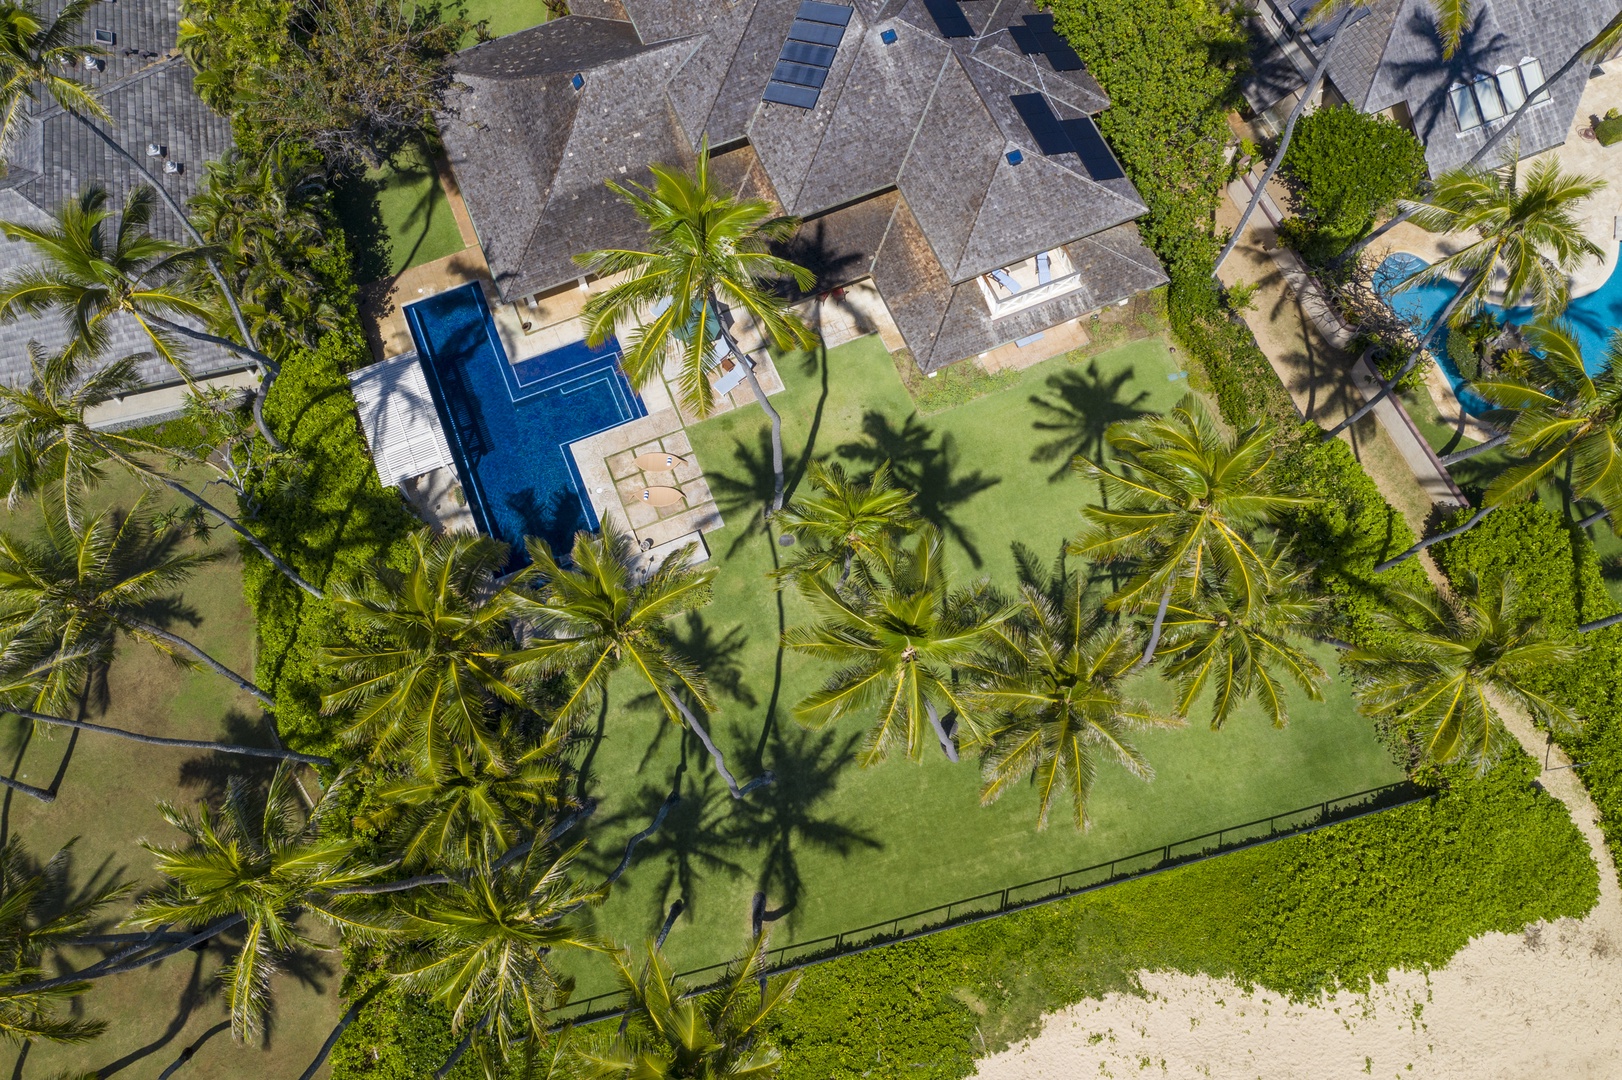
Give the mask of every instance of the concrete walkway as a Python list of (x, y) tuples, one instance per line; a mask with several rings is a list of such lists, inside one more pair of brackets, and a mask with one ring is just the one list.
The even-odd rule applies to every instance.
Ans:
[[(1275, 274), (1284, 291), (1332, 354), (1304, 371), (1299, 359), (1267, 346), (1273, 334), (1257, 333), (1258, 339), (1284, 385), (1290, 390), (1303, 417), (1331, 427), (1378, 393), (1379, 381), (1365, 356), (1346, 363), (1355, 334), (1340, 317), (1297, 254), (1278, 242), (1277, 228), (1284, 215), (1270, 194), (1265, 194), (1257, 214), (1253, 215), (1239, 246), (1223, 268), (1223, 281), (1231, 285), (1242, 279), (1245, 271), (1264, 271), (1252, 279), (1260, 282)], [(1382, 434), (1431, 504), (1450, 508), (1469, 504), (1395, 395), (1383, 399), (1372, 414)], [(1229, 186), (1233, 225), (1251, 196), (1256, 177), (1249, 175)]]

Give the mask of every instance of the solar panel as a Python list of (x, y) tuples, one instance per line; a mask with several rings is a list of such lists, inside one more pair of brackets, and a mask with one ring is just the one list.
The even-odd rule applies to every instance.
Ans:
[(850, 6), (823, 2), (819, 0), (802, 0), (770, 79), (763, 93), (763, 100), (808, 109), (815, 107), (853, 12)]
[(1050, 67), (1055, 71), (1080, 71), (1084, 66), (1080, 57), (1069, 43), (1058, 33), (1054, 25), (1054, 15), (1047, 13), (1038, 13), (1025, 16), (1022, 25), (1009, 25), (1009, 33), (1024, 55), (1042, 54), (1048, 59)]
[(1075, 149), (1068, 135), (1045, 96), (1039, 93), (1011, 95), (1011, 101), (1025, 123), (1041, 152), (1049, 156), (1071, 152)]
[(1084, 116), (1077, 119), (1063, 122), (1063, 126), (1070, 141), (1081, 160), (1081, 164), (1090, 177), (1096, 181), (1102, 181), (1123, 178), (1125, 174), (1091, 117)]
[(957, 0), (925, 0), (925, 6), (942, 36), (946, 38), (960, 38), (973, 37), (973, 30)]

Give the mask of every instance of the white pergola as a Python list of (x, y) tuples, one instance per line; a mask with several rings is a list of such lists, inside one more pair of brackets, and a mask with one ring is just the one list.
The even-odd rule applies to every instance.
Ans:
[(402, 485), (406, 481), (442, 467), (451, 467), (454, 461), (422, 367), (414, 351), (360, 369), (349, 376), (364, 436), (369, 445), (380, 480), (386, 485)]

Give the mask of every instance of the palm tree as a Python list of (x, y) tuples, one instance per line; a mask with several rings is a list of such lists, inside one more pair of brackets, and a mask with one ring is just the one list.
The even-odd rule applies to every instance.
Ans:
[(1540, 617), (1523, 614), (1513, 579), (1508, 575), (1482, 585), (1472, 576), (1453, 598), (1428, 590), (1393, 589), (1390, 594), (1393, 610), (1380, 613), (1380, 643), (1353, 648), (1344, 658), (1355, 679), (1360, 706), (1371, 715), (1393, 719), (1418, 737), (1424, 758), (1437, 763), (1465, 761), (1484, 772), (1499, 755), (1507, 738), (1499, 712), (1503, 701), (1513, 702), (1550, 726), (1568, 728), (1578, 721), (1571, 712), (1530, 688), (1529, 678), (1576, 657), (1576, 647), (1552, 639)]
[(413, 869), (433, 864), (460, 869), (486, 866), (540, 827), (541, 820), (571, 805), (562, 787), (564, 777), (561, 756), (570, 740), (567, 722), (554, 722), (537, 743), (525, 745), (509, 732), (489, 759), (453, 745), (441, 770), (433, 774), (413, 773), (379, 785), (370, 794), (380, 807), (356, 824), (385, 830), (389, 849), (399, 854), (402, 866)]
[(1570, 465), (1572, 500), (1590, 499), (1600, 503), (1604, 514), (1622, 513), (1622, 331), (1612, 337), (1600, 374), (1589, 376), (1575, 331), (1565, 322), (1542, 320), (1524, 328), (1529, 347), (1524, 358), (1525, 378), (1481, 379), (1471, 385), (1495, 407), (1514, 413), (1506, 448), (1523, 461), (1507, 469), (1488, 486), (1485, 502), (1491, 506), (1529, 499), (1559, 465)]
[(1169, 607), (1162, 650), (1170, 659), (1162, 674), (1178, 683), (1178, 715), (1186, 716), (1207, 685), (1214, 686), (1211, 727), (1219, 731), (1237, 706), (1257, 697), (1275, 727), (1285, 727), (1290, 717), (1283, 696), (1286, 682), (1294, 683), (1314, 701), (1323, 700), (1319, 686), (1328, 677), (1320, 665), (1294, 642), (1314, 634), (1321, 620), (1321, 602), (1308, 590), (1309, 570), (1291, 565), (1286, 551), (1261, 551), (1266, 582), (1257, 591), (1241, 587), (1231, 578), (1222, 578), (1201, 592), (1201, 601), (1190, 607)]
[[(307, 252), (325, 242), (323, 222), (314, 206), (326, 187), (324, 172), (301, 151), (281, 142), (254, 158), (234, 148), (223, 159), (206, 163), (206, 181), (188, 203), (197, 228), (217, 253), (221, 270), (239, 296), (253, 334), (268, 352), (279, 354), (300, 347), (314, 347), (322, 335), (338, 326), (339, 314), (329, 298), (330, 289), (310, 264)], [(206, 265), (195, 261), (187, 267), (187, 283), (196, 294), (207, 292)], [(216, 322), (217, 333), (230, 332)]]
[(38, 701), (44, 709), (68, 708), (89, 670), (111, 662), (118, 633), (143, 642), (181, 663), (206, 667), (274, 710), (271, 696), (190, 641), (153, 623), (150, 613), (197, 568), (218, 558), (219, 552), (179, 551), (179, 537), (174, 530), (157, 531), (140, 501), (125, 514), (108, 508), (76, 523), (52, 500), (44, 504), (44, 528), (33, 542), (0, 531), (0, 634), (12, 645), (34, 646), (46, 672)]
[(280, 366), (258, 350), (239, 304), (204, 239), (186, 215), (178, 200), (149, 172), (144, 163), (101, 127), (111, 119), (92, 90), (70, 75), (86, 57), (106, 55), (104, 47), (77, 43), (84, 32), (80, 26), (95, 0), (71, 0), (49, 25), (29, 1), (0, 4), (0, 123), (0, 152), (9, 163), (9, 152), (21, 125), (28, 122), (27, 107), (46, 97), (97, 138), (158, 193), (190, 239), (228, 305), (241, 343), (218, 342), (262, 365), (266, 373), (254, 402), (254, 417), (260, 432), (274, 449), (283, 448), (263, 420), (262, 405)]
[(135, 372), (140, 356), (128, 356), (86, 373), (82, 366), (82, 356), (71, 347), (49, 357), (32, 342), (28, 355), (33, 377), (26, 387), (0, 385), (0, 454), (6, 467), (8, 505), (14, 505), (20, 496), (37, 492), (53, 480), (61, 482), (65, 508), (72, 505), (71, 494), (100, 480), (102, 464), (110, 461), (151, 483), (161, 484), (234, 531), (299, 588), (318, 600), (325, 595), (301, 576), (240, 522), (193, 490), (150, 464), (148, 459), (185, 460), (178, 451), (153, 444), (129, 434), (95, 429), (88, 422), (85, 415), (97, 406), (138, 389), (142, 385)]
[(295, 928), (299, 916), (307, 911), (335, 924), (352, 925), (341, 898), (331, 897), (332, 890), (364, 880), (382, 869), (355, 861), (359, 839), (341, 836), (327, 827), (344, 784), (333, 782), (306, 818), (295, 792), (292, 772), (285, 766), (278, 768), (260, 799), (243, 777), (232, 777), (218, 811), (204, 806), (193, 815), (166, 803), (160, 805), (164, 818), (188, 837), (185, 845), (163, 846), (144, 841), (141, 845), (157, 857), (156, 869), (168, 879), (164, 888), (138, 902), (128, 921), (146, 929), (205, 924), (217, 934), (241, 925), (243, 941), (236, 958), (221, 971), (234, 1035), (247, 1041), (260, 1029), (278, 956), (301, 946), (320, 947)]
[[(1592, 37), (1575, 50), (1555, 73), (1545, 81), (1544, 86), (1558, 85), (1578, 64), (1599, 65), (1622, 41), (1622, 9)], [(1542, 95), (1530, 92), (1519, 107), (1500, 125), (1466, 163), (1466, 167), (1475, 167), (1488, 159), (1488, 155), (1513, 131), (1527, 111), (1542, 100)], [(1337, 260), (1337, 265), (1351, 258), (1421, 210), (1425, 204), (1416, 202), (1408, 205), (1384, 224), (1348, 248)]]
[(852, 714), (874, 718), (862, 758), (864, 766), (879, 762), (901, 745), (914, 760), (920, 760), (931, 729), (949, 760), (958, 761), (957, 748), (941, 717), (943, 713), (960, 717), (973, 735), (974, 718), (952, 676), (994, 645), (993, 632), (1013, 614), (1010, 606), (998, 604), (983, 584), (967, 590), (952, 590), (944, 563), (944, 544), (938, 531), (927, 525), (919, 530), (911, 547), (880, 551), (878, 580), (871, 586), (840, 591), (824, 577), (802, 577), (798, 586), (822, 617), (815, 625), (789, 628), (782, 637), (786, 648), (841, 665), (824, 685), (795, 706), (799, 721), (816, 728)]
[(628, 202), (648, 228), (652, 250), (597, 250), (576, 257), (588, 272), (617, 282), (589, 300), (583, 314), (590, 342), (600, 344), (621, 330), (622, 366), (631, 384), (638, 389), (659, 378), (671, 353), (679, 356), (678, 392), (684, 405), (699, 418), (711, 414), (715, 400), (709, 377), (719, 346), (740, 366), (757, 400), (770, 419), (775, 483), (771, 512), (782, 508), (784, 477), (781, 418), (769, 402), (730, 328), (730, 308), (738, 308), (753, 319), (767, 342), (781, 350), (813, 347), (816, 336), (790, 311), (786, 301), (766, 286), (770, 282), (789, 278), (803, 291), (815, 285), (814, 273), (767, 251), (771, 243), (788, 241), (798, 227), (798, 219), (774, 216), (764, 200), (739, 199), (710, 183), (708, 141), (702, 142), (692, 174), (661, 165), (650, 165), (655, 185), (622, 187), (610, 181), (608, 187)]
[(596, 939), (569, 919), (587, 904), (601, 902), (606, 891), (584, 889), (569, 874), (578, 847), (561, 853), (536, 844), (521, 857), (405, 901), (388, 927), (398, 941), (391, 975), (407, 989), (425, 994), (452, 1009), (453, 1032), (465, 1032), (462, 1043), (436, 1075), (443, 1075), (471, 1043), (490, 1066), (507, 1059), (516, 1040), (539, 1037), (547, 1030), (547, 1013), (566, 997), (566, 983), (551, 966), (554, 953), (567, 948), (602, 951)]
[(747, 954), (731, 966), (721, 984), (700, 994), (690, 993), (675, 980), (671, 967), (658, 947), (650, 942), (638, 970), (624, 950), (614, 953), (618, 979), (629, 1000), (628, 1022), (613, 1039), (602, 1038), (578, 1051), (585, 1075), (596, 1080), (706, 1080), (723, 1077), (775, 1077), (779, 1072), (780, 1055), (767, 1039), (766, 1022), (772, 1013), (791, 999), (798, 985), (798, 974), (764, 979), (765, 938), (758, 936)]
[(870, 585), (879, 550), (893, 544), (919, 522), (911, 504), (915, 495), (894, 485), (888, 461), (880, 465), (866, 482), (855, 480), (837, 462), (812, 462), (806, 475), (816, 494), (798, 497), (776, 517), (779, 528), (807, 546), (798, 547), (776, 576), (781, 580), (794, 580), (807, 575), (825, 575), (839, 568), (838, 588), (843, 588), (854, 572), (859, 583)]
[(367, 747), (372, 761), (394, 760), (403, 752), (412, 754), (424, 776), (442, 772), (457, 747), (486, 762), (496, 755), (496, 733), (491, 724), (491, 706), (523, 707), (524, 698), (504, 670), (513, 598), (494, 581), (507, 560), (508, 547), (496, 541), (463, 533), (436, 537), (423, 528), (409, 538), (410, 561), (404, 570), (380, 564), (356, 584), (332, 589), (332, 601), (356, 629), (353, 645), (331, 645), (322, 650), (320, 664), (333, 670), (338, 681), (322, 698), (324, 712), (351, 714), (343, 733), (349, 742)]
[(40, 254), (42, 265), (19, 268), (0, 283), (0, 320), (11, 322), (24, 315), (37, 316), (54, 311), (64, 314), (77, 337), (73, 346), (95, 356), (107, 343), (106, 319), (117, 312), (131, 316), (148, 336), (155, 352), (189, 381), (191, 372), (175, 335), (210, 342), (222, 340), (177, 321), (180, 317), (206, 321), (212, 313), (179, 281), (186, 264), (195, 254), (147, 232), (153, 207), (153, 190), (140, 185), (129, 192), (115, 229), (108, 230), (107, 191), (91, 186), (58, 208), (52, 225), (40, 227), (0, 220), (0, 229), (10, 240), (27, 242)]
[(1553, 318), (1565, 309), (1569, 298), (1569, 274), (1584, 257), (1604, 258), (1604, 253), (1587, 237), (1573, 212), (1577, 205), (1605, 187), (1604, 179), (1563, 173), (1556, 158), (1535, 160), (1522, 177), (1521, 165), (1514, 161), (1496, 169), (1469, 167), (1452, 171), (1440, 177), (1428, 203), (1418, 204), (1411, 218), (1424, 230), (1439, 233), (1474, 232), (1480, 239), (1404, 281), (1398, 290), (1463, 275), (1463, 283), (1430, 326), (1397, 375), (1383, 385), (1373, 397), (1324, 436), (1329, 439), (1370, 412), (1419, 361), (1437, 334), (1446, 326), (1462, 324), (1482, 310), (1495, 290), (1502, 288), (1505, 309), (1529, 300), (1543, 318)]
[(1087, 528), (1070, 544), (1070, 552), (1107, 563), (1126, 562), (1133, 574), (1107, 603), (1113, 610), (1142, 610), (1159, 600), (1139, 667), (1147, 666), (1155, 656), (1167, 611), (1176, 592), (1193, 601), (1210, 581), (1229, 579), (1243, 602), (1251, 603), (1266, 583), (1266, 561), (1251, 541), (1255, 531), (1304, 499), (1277, 493), (1269, 469), (1273, 459), (1272, 430), (1258, 425), (1231, 437), (1223, 435), (1196, 399), (1187, 396), (1170, 414), (1111, 424), (1104, 439), (1115, 460), (1113, 467), (1077, 455), (1074, 468), (1083, 477), (1100, 482), (1104, 502), (1082, 509)]
[(90, 988), (88, 982), (74, 982), (40, 991), (15, 992), (17, 988), (37, 981), (42, 977), (41, 958), (45, 951), (80, 940), (106, 905), (128, 893), (129, 885), (113, 885), (94, 889), (80, 898), (62, 898), (62, 888), (72, 841), (41, 868), (35, 867), (22, 840), (13, 837), (0, 847), (0, 1036), (17, 1045), (38, 1039), (61, 1043), (78, 1042), (95, 1038), (105, 1029), (106, 1023), (56, 1015), (56, 1010)]
[(561, 716), (577, 717), (603, 692), (612, 673), (628, 667), (649, 687), (670, 719), (689, 728), (700, 739), (735, 800), (772, 776), (769, 772), (741, 789), (693, 707), (706, 713), (713, 709), (707, 681), (692, 662), (680, 655), (668, 627), (670, 619), (700, 610), (709, 602), (715, 568), (691, 565), (692, 545), (668, 556), (656, 571), (642, 579), (635, 565), (639, 555), (629, 535), (607, 520), (600, 534), (577, 533), (568, 568), (560, 564), (543, 540), (528, 540), (531, 563), (515, 580), (534, 589), (515, 594), (515, 611), (535, 624), (536, 638), (510, 655), (513, 675), (522, 678), (568, 675), (576, 681), (558, 710)]
[(1147, 728), (1180, 726), (1180, 721), (1155, 715), (1146, 703), (1128, 698), (1121, 685), (1141, 654), (1132, 629), (1119, 623), (1106, 624), (1100, 612), (1087, 608), (1078, 574), (1067, 571), (1061, 558), (1051, 572), (1044, 572), (1027, 550), (1016, 548), (1021, 580), (1015, 614), (997, 633), (997, 648), (971, 668), (976, 685), (965, 694), (972, 709), (992, 719), (980, 742), (984, 751), (981, 805), (990, 805), (1027, 777), (1032, 778), (1038, 795), (1038, 829), (1045, 829), (1055, 800), (1068, 789), (1072, 820), (1079, 830), (1089, 827), (1088, 802), (1101, 758), (1112, 759), (1141, 780), (1153, 779), (1153, 769), (1130, 741), (1131, 732)]

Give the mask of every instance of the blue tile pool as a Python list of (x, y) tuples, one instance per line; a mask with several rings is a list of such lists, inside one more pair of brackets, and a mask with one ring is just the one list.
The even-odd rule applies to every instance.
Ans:
[(577, 530), (595, 530), (598, 525), (567, 444), (647, 414), (646, 409), (618, 367), (618, 345), (613, 339), (594, 349), (581, 341), (515, 364), (509, 363), (481, 288), (475, 282), (406, 306), (405, 313), (471, 509), (481, 531), (514, 546), (513, 568), (524, 563), (523, 540), (527, 536), (544, 538), (554, 551), (567, 552)]
[[(1429, 265), (1413, 254), (1398, 252), (1387, 257), (1375, 271), (1374, 282), (1376, 289), (1389, 300), (1393, 309), (1421, 333), (1425, 332), (1457, 290), (1455, 283), (1443, 281), (1425, 283), (1401, 292), (1394, 292), (1397, 286)], [(1599, 290), (1572, 299), (1564, 316), (1578, 338), (1588, 371), (1596, 374), (1603, 365), (1607, 345), (1615, 331), (1622, 326), (1622, 258)], [(1532, 321), (1536, 314), (1531, 307), (1517, 307), (1507, 311), (1496, 305), (1489, 305), (1490, 309), (1500, 319), (1517, 326)], [(1434, 351), (1450, 381), (1457, 391), (1462, 381), (1440, 345)], [(1465, 390), (1460, 399), (1469, 412), (1478, 413), (1488, 410), (1488, 404), (1477, 395)]]

